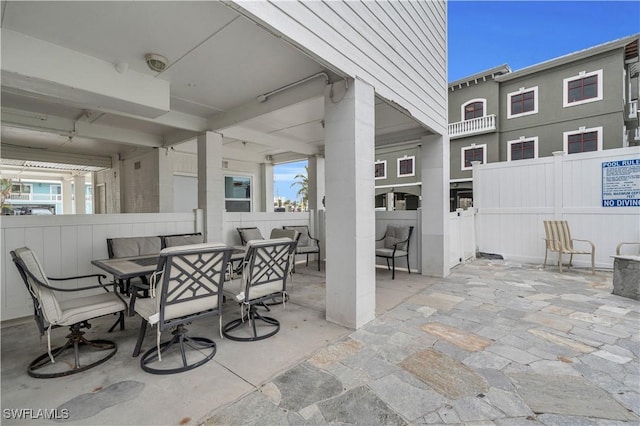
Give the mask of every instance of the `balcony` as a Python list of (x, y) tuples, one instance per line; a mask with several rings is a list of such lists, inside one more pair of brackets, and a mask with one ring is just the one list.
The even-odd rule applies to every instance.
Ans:
[(23, 201), (46, 202), (57, 202), (62, 201), (62, 196), (59, 194), (43, 194), (21, 193), (11, 193), (8, 198), (8, 200), (17, 201)]
[(485, 133), (496, 132), (496, 114), (492, 114), (486, 116), (448, 124), (448, 131), (450, 139)]

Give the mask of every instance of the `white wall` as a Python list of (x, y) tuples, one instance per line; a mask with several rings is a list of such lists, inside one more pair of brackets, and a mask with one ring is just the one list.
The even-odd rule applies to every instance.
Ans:
[[(610, 256), (614, 254), (616, 245), (623, 241), (640, 241), (640, 207), (602, 207), (602, 163), (607, 161), (640, 159), (640, 148), (634, 147), (603, 151), (479, 165), (474, 170), (474, 203), (478, 210), (476, 227), (479, 251), (500, 254), (507, 259), (532, 263), (543, 263), (545, 251), (543, 220), (568, 220), (572, 237), (592, 241), (596, 248), (596, 267), (611, 268), (613, 263)], [(575, 265), (590, 266), (589, 256), (574, 256)], [(557, 254), (550, 254), (552, 263), (557, 261)]]
[(374, 87), (376, 94), (396, 103), (411, 113), (414, 117), (439, 134), (447, 134), (446, 27), (446, 1), (384, 2), (322, 2), (318, 1), (298, 2), (287, 1), (273, 2), (254, 2), (236, 2), (241, 12), (270, 26), (321, 63), (350, 77), (362, 79)]

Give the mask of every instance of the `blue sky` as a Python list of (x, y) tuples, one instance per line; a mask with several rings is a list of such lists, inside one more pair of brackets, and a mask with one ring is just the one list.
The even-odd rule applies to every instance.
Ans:
[[(619, 1), (476, 1), (448, 0), (448, 81), (454, 81), (503, 64), (508, 64), (514, 71), (561, 56), (640, 32), (640, 2), (636, 0)], [(273, 194), (295, 200), (297, 188), (289, 188), (296, 174), (303, 173), (305, 162), (277, 165), (274, 171), (275, 188)]]

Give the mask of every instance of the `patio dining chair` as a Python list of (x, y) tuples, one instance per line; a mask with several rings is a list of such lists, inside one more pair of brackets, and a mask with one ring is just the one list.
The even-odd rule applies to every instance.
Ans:
[[(28, 375), (35, 378), (52, 378), (66, 376), (84, 371), (103, 363), (113, 356), (117, 350), (116, 342), (106, 340), (88, 340), (82, 330), (90, 328), (89, 320), (103, 316), (115, 314), (119, 316), (118, 324), (124, 329), (124, 314), (127, 302), (115, 290), (115, 283), (107, 284), (114, 287), (111, 292), (101, 280), (106, 275), (94, 274), (62, 278), (53, 278), (47, 277), (35, 253), (27, 247), (21, 247), (10, 252), (13, 261), (31, 296), (34, 306), (34, 317), (41, 335), (47, 335), (47, 352), (30, 363), (27, 370)], [(63, 281), (97, 277), (98, 285), (69, 288), (51, 287), (50, 280)], [(52, 329), (69, 325), (70, 332), (64, 345), (53, 349), (51, 347), (51, 333)], [(95, 289), (105, 290), (97, 293), (66, 300), (59, 300), (57, 292), (82, 292)], [(72, 351), (73, 357), (68, 356), (68, 350)]]
[(275, 318), (264, 316), (259, 312), (258, 307), (271, 311), (266, 302), (280, 297), (284, 306), (286, 299), (287, 280), (289, 276), (292, 255), (295, 251), (296, 242), (288, 238), (281, 238), (261, 241), (254, 240), (248, 243), (247, 251), (243, 261), (241, 277), (226, 283), (224, 287), (224, 293), (228, 300), (235, 300), (240, 304), (241, 310), (240, 318), (235, 319), (225, 324), (222, 329), (223, 336), (236, 341), (255, 341), (265, 339), (274, 335), (280, 330), (280, 322)]
[(175, 234), (169, 235), (160, 235), (161, 243), (161, 248), (171, 247), (184, 245), (201, 244), (205, 242), (204, 237), (202, 233), (198, 232), (198, 233)]
[[(595, 274), (595, 245), (590, 240), (574, 239), (571, 236), (569, 226), (567, 221), (543, 221), (546, 235), (546, 245), (544, 263), (543, 267), (546, 267), (547, 257), (549, 251), (554, 252), (558, 252), (558, 266), (561, 273), (563, 272), (562, 254), (569, 254), (570, 256), (568, 267), (572, 266), (573, 255), (578, 254), (586, 254), (591, 256), (591, 268), (592, 274)], [(579, 250), (574, 247), (573, 242), (576, 241), (590, 245), (591, 250)]]
[(318, 270), (319, 272), (321, 267), (320, 243), (319, 239), (312, 237), (308, 226), (304, 225), (297, 225), (295, 226), (283, 226), (283, 229), (290, 230), (294, 230), (299, 233), (297, 246), (296, 247), (296, 254), (302, 254), (306, 255), (306, 267), (309, 263), (309, 254), (317, 254)]
[[(157, 271), (152, 275), (150, 282), (150, 297), (137, 300), (132, 308), (143, 318), (133, 355), (136, 358), (140, 353), (148, 324), (157, 325), (156, 345), (145, 352), (140, 359), (141, 368), (145, 371), (154, 374), (172, 374), (193, 369), (204, 364), (213, 358), (217, 350), (216, 343), (209, 338), (189, 336), (186, 324), (199, 319), (220, 315), (222, 307), (222, 289), (228, 263), (233, 249), (221, 243), (198, 244), (170, 247), (161, 250)], [(170, 340), (160, 343), (161, 333), (170, 329), (174, 329)], [(220, 328), (223, 323), (220, 317)], [(171, 353), (172, 348), (178, 350)]]
[[(396, 259), (406, 257), (407, 269), (410, 274), (409, 255), (410, 240), (414, 227), (412, 226), (405, 226), (387, 225), (387, 226), (384, 236), (380, 239), (376, 241), (376, 246), (375, 253), (376, 257), (381, 257), (386, 259), (388, 269), (392, 269), (392, 279), (395, 279), (395, 271)], [(391, 266), (389, 261), (391, 258)]]

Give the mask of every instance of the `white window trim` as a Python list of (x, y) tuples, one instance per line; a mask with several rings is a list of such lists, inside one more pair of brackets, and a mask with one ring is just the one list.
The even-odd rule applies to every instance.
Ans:
[[(529, 115), (536, 114), (538, 113), (538, 86), (533, 86), (535, 87), (525, 88), (523, 87), (518, 90), (507, 94), (507, 119), (516, 118)], [(511, 107), (512, 106), (511, 99), (513, 96), (523, 94), (521, 93), (534, 92), (534, 110), (516, 114), (512, 114)]]
[(255, 192), (254, 182), (255, 182), (254, 176), (250, 174), (236, 173), (225, 173), (223, 176), (223, 183), (226, 177), (232, 177), (230, 178), (238, 177), (249, 178), (250, 182), (251, 193), (250, 194), (250, 198), (227, 198), (226, 195), (224, 185), (223, 188), (223, 192), (225, 204), (228, 201), (249, 201), (249, 212), (253, 212), (254, 203), (253, 200)]
[(512, 152), (511, 148), (513, 144), (531, 141), (535, 142), (534, 143), (534, 158), (538, 158), (538, 136), (532, 137), (527, 137), (521, 136), (520, 139), (507, 141), (507, 161), (521, 161), (519, 160), (512, 160), (511, 156), (511, 152)]
[(465, 166), (465, 153), (467, 150), (479, 148), (483, 148), (483, 159), (482, 164), (486, 164), (487, 162), (487, 145), (485, 144), (473, 144), (471, 145), (466, 147), (462, 147), (461, 150), (461, 170), (472, 170), (472, 166), (466, 167)]
[(374, 176), (375, 180), (387, 179), (387, 161), (385, 160), (377, 160), (379, 161), (375, 161), (374, 166), (378, 164), (383, 164), (384, 166), (384, 175), (381, 177), (375, 177), (375, 168), (374, 171)]
[(563, 132), (563, 148), (564, 152), (568, 154), (568, 137), (572, 135), (591, 132), (597, 132), (597, 151), (603, 151), (603, 126), (588, 128), (582, 127), (577, 130)]
[[(583, 71), (577, 75), (563, 79), (563, 107), (570, 107), (583, 104), (603, 100), (603, 70), (599, 69), (588, 73)], [(589, 77), (597, 74), (598, 78), (597, 96), (596, 97), (583, 100), (579, 101), (571, 102), (568, 101), (568, 84), (573, 81)]]
[[(405, 156), (401, 158), (397, 158), (397, 176), (398, 178), (405, 177), (410, 177), (415, 176), (415, 156), (406, 156), (405, 154)], [(408, 174), (400, 174), (400, 161), (404, 161), (402, 160), (411, 160), (412, 162), (412, 173)]]
[(468, 121), (470, 120), (465, 120), (465, 110), (466, 106), (472, 103), (478, 102), (482, 102), (483, 106), (483, 116), (487, 116), (487, 109), (486, 111), (487, 104), (487, 100), (484, 98), (475, 98), (477, 99), (472, 99), (461, 105), (461, 117), (460, 121)]

